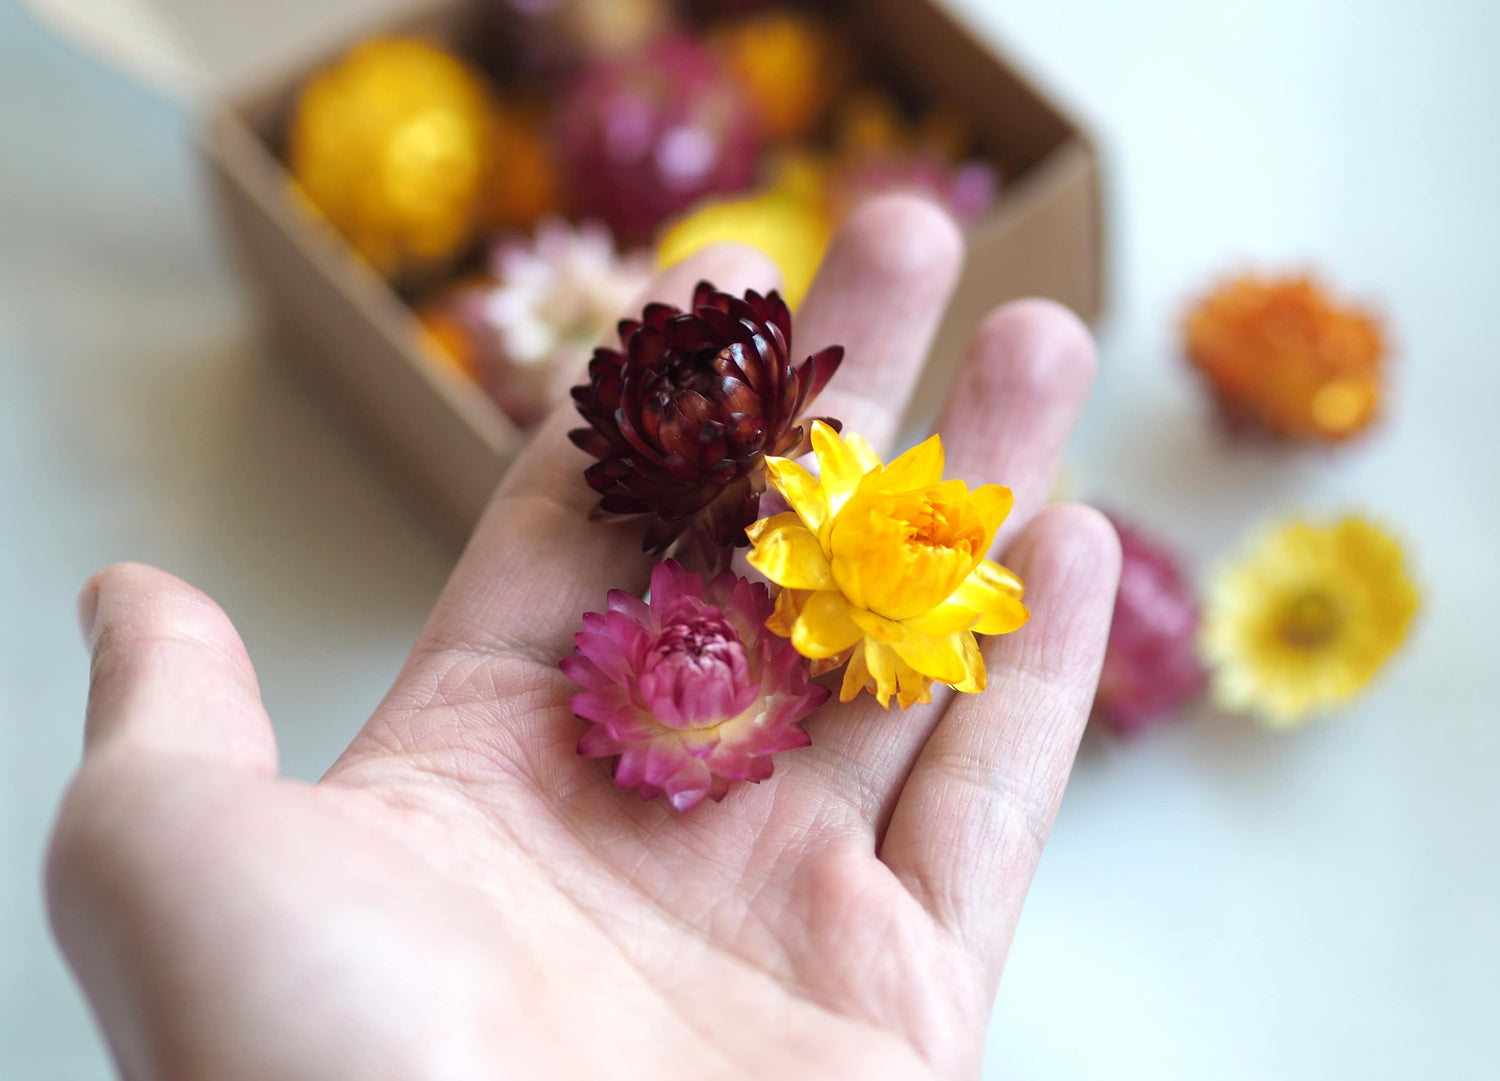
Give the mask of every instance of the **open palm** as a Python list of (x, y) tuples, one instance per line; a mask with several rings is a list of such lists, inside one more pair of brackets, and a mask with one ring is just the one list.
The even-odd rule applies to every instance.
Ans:
[[(226, 617), (205, 597), (164, 573), (135, 565), (111, 568), (92, 579), (82, 602), (95, 651), (84, 763), (61, 812), (48, 873), (54, 924), (124, 1073), (136, 1081), (158, 1078), (950, 1078), (976, 1073), (1000, 969), (1083, 727), (1103, 651), (1119, 561), (1113, 532), (1094, 511), (1063, 507), (1037, 513), (1093, 370), (1088, 333), (1056, 306), (1029, 301), (999, 310), (982, 325), (941, 422), (952, 476), (1011, 485), (1017, 507), (998, 543), (1027, 586), (1033, 621), (1019, 633), (986, 643), (990, 688), (981, 695), (935, 694), (933, 705), (885, 713), (869, 699), (824, 707), (807, 722), (813, 746), (778, 757), (774, 778), (682, 815), (615, 789), (606, 764), (574, 754), (581, 725), (566, 707), (572, 686), (557, 668), (585, 611), (599, 609), (610, 586), (640, 590), (650, 569), (635, 526), (589, 523), (584, 455), (567, 444), (568, 409), (553, 415), (503, 482), (399, 679), (352, 745), (316, 786), (277, 779), (275, 744), (247, 656)], [(942, 213), (912, 198), (870, 202), (842, 231), (796, 321), (797, 356), (837, 341), (849, 350), (846, 362), (815, 406), (887, 450), (958, 272), (962, 241)], [(714, 248), (663, 274), (652, 297), (682, 304), (699, 277), (730, 291), (774, 286), (773, 269), (752, 251)]]

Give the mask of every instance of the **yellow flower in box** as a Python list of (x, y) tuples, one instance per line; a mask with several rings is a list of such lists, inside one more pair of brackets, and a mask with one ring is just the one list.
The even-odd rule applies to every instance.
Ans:
[(497, 109), (485, 78), (456, 57), (418, 39), (381, 36), (363, 42), (338, 61), (314, 75), (298, 98), (288, 137), (289, 168), (298, 188), (325, 218), (374, 269), (391, 278), (424, 274), (460, 254), (477, 236), (487, 184), (498, 166)]
[(848, 660), (840, 698), (849, 702), (867, 688), (885, 707), (894, 693), (902, 707), (930, 700), (934, 681), (968, 693), (984, 690), (986, 675), (975, 634), (1009, 633), (1027, 622), (1022, 583), (1014, 573), (985, 556), (1013, 502), (1009, 489), (991, 484), (970, 490), (962, 480), (943, 481), (944, 453), (937, 435), (885, 465), (861, 436), (839, 434), (819, 420), (813, 424), (812, 441), (821, 474), (818, 478), (789, 458), (767, 457), (768, 481), (794, 510), (755, 523), (747, 532), (753, 546), (748, 562), (782, 589), (768, 625), (825, 672)]
[(795, 309), (806, 293), (818, 269), (833, 233), (833, 224), (817, 202), (776, 188), (743, 199), (707, 201), (666, 227), (657, 246), (658, 265), (669, 266), (716, 242), (739, 242), (761, 250), (776, 263), (783, 277), (782, 295), (791, 309)]
[(1214, 667), (1212, 691), (1221, 708), (1256, 712), (1277, 728), (1290, 726), (1354, 696), (1369, 683), (1404, 640), (1420, 603), (1417, 590), (1405, 572), (1403, 551), (1396, 540), (1366, 520), (1351, 516), (1324, 528), (1298, 520), (1276, 530), (1243, 559), (1225, 568), (1211, 584), (1205, 598), (1202, 646), (1206, 658)]

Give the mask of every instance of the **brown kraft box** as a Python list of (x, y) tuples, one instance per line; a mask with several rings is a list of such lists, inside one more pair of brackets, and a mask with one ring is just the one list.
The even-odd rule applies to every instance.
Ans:
[[(282, 352), (326, 391), (370, 436), (374, 450), (412, 485), (447, 528), (466, 536), (525, 437), (480, 389), (424, 356), (418, 323), (404, 300), (301, 206), (278, 157), (283, 130), (299, 88), (311, 72), (354, 43), (352, 38), (331, 54), (308, 58), (256, 84), (224, 93), (209, 112), (200, 143), (228, 232), (262, 296), (273, 328), (291, 346)], [(980, 41), (934, 0), (829, 0), (824, 6), (848, 28), (865, 63), (911, 98), (942, 105), (965, 118), (975, 135), (978, 151), (1000, 163), (1006, 183), (989, 215), (968, 230), (967, 264), (908, 414), (909, 425), (930, 421), (947, 390), (968, 337), (987, 311), (1000, 302), (1024, 296), (1051, 297), (1092, 321), (1100, 313), (1103, 291), (1100, 178), (1096, 152), (1086, 136), (990, 46)], [(461, 51), (485, 0), (416, 3), (408, 14), (365, 31), (419, 33)], [(489, 32), (494, 33), (493, 7), (487, 10)]]

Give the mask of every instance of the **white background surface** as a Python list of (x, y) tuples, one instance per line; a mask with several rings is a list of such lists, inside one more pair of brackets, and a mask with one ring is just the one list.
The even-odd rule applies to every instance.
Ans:
[[(1156, 526), (1204, 565), (1271, 513), (1366, 507), (1409, 537), (1428, 602), (1411, 647), (1364, 702), (1336, 721), (1285, 737), (1203, 710), (1185, 726), (1127, 745), (1087, 741), (1011, 957), (995, 1017), (986, 1077), (1027, 1079), (1482, 1079), (1500, 1074), (1500, 796), (1500, 673), (1496, 641), (1500, 365), (1491, 324), (1500, 292), (1500, 11), (1494, 0), (1264, 0), (1253, 2), (1058, 0), (1023, 6), (968, 0), (959, 6), (1003, 39), (1099, 132), (1109, 165), (1114, 303), (1102, 332), (1102, 378), (1071, 453), (1075, 487)], [(86, 669), (72, 614), (74, 590), (94, 567), (122, 557), (155, 561), (210, 591), (234, 616), (256, 661), (290, 774), (315, 777), (380, 699), (454, 556), (302, 389), (265, 362), (248, 305), (220, 258), (177, 109), (49, 40), (0, 0), (0, 992), (0, 1079), (82, 1081), (109, 1076), (104, 1055), (46, 933), (37, 875), (51, 810), (77, 757)], [(1187, 298), (1221, 270), (1247, 264), (1312, 266), (1386, 310), (1401, 350), (1391, 417), (1371, 441), (1330, 454), (1233, 447), (1218, 434), (1174, 354), (1174, 324)], [(217, 1), (240, 20), (260, 5)]]

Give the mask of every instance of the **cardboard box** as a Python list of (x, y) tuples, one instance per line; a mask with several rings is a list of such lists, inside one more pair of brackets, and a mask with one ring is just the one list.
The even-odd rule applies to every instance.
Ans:
[[(304, 58), (280, 74), (224, 95), (210, 113), (202, 145), (228, 227), (266, 300), (273, 324), (293, 342), (289, 355), (362, 424), (375, 446), (455, 529), (466, 534), (525, 437), (479, 389), (425, 359), (412, 310), (332, 233), (313, 224), (296, 201), (277, 154), (298, 88), (312, 71), (354, 43), (351, 37), (324, 55)], [(975, 38), (935, 0), (829, 0), (824, 5), (848, 30), (870, 67), (918, 102), (941, 103), (968, 119), (983, 154), (1001, 163), (1007, 181), (992, 212), (969, 231), (968, 263), (908, 420), (920, 424), (936, 414), (973, 327), (996, 303), (1026, 295), (1057, 299), (1090, 320), (1099, 315), (1103, 292), (1098, 161), (1088, 138), (993, 49)], [(421, 33), (465, 52), (466, 31), (486, 0), (452, 0), (428, 4), (368, 30)]]

